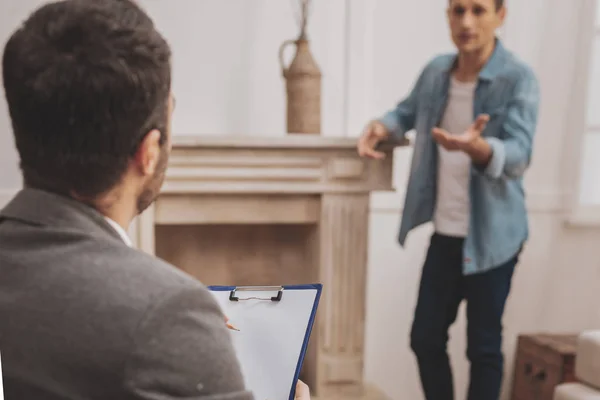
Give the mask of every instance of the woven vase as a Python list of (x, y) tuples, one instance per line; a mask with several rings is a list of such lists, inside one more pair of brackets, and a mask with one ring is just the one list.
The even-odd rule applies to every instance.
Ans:
[[(308, 40), (302, 37), (298, 39), (285, 41), (280, 47), (279, 56), (282, 74), (286, 82), (287, 102), (287, 133), (321, 134), (321, 72), (311, 53)], [(296, 53), (290, 65), (286, 67), (283, 57), (285, 49), (291, 45), (295, 45)]]

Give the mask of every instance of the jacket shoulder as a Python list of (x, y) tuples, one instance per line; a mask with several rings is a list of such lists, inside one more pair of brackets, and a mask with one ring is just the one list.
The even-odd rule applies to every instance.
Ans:
[[(98, 256), (98, 263), (102, 264), (101, 273), (93, 278), (98, 281), (104, 281), (107, 287), (114, 291), (117, 298), (124, 297), (141, 306), (145, 303), (152, 303), (157, 297), (164, 293), (182, 290), (204, 288), (202, 284), (196, 279), (176, 267), (165, 261), (133, 248), (125, 246), (112, 246), (108, 243), (106, 249), (100, 244), (96, 244), (96, 250), (90, 249), (89, 254)], [(131, 291), (132, 287), (137, 290)]]
[(450, 53), (446, 53), (437, 55), (428, 61), (425, 69), (434, 72), (443, 72), (449, 70), (454, 62), (456, 58), (456, 54)]

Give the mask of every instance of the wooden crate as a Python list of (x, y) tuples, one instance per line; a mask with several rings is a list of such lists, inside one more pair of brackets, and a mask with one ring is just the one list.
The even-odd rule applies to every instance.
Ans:
[(516, 356), (512, 400), (552, 400), (555, 387), (561, 383), (575, 381), (574, 369), (577, 341), (578, 335), (537, 334), (519, 335)]

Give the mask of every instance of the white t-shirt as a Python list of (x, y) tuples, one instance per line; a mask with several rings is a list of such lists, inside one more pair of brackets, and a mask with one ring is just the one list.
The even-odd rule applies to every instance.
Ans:
[[(470, 204), (469, 195), (471, 160), (469, 156), (461, 151), (449, 151), (438, 145), (439, 152), (438, 163), (437, 194), (437, 202), (434, 217), (435, 231), (440, 234), (459, 237), (466, 237), (469, 229)], [(440, 126), (451, 134), (463, 134), (474, 121), (473, 111), (476, 82), (460, 82), (452, 77), (450, 85), (447, 104)]]

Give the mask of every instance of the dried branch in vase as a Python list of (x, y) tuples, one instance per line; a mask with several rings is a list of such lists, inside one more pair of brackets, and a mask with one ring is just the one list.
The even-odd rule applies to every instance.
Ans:
[(292, 0), (297, 7), (294, 7), (296, 12), (296, 19), (300, 30), (299, 39), (307, 39), (306, 34), (310, 8), (312, 0)]

